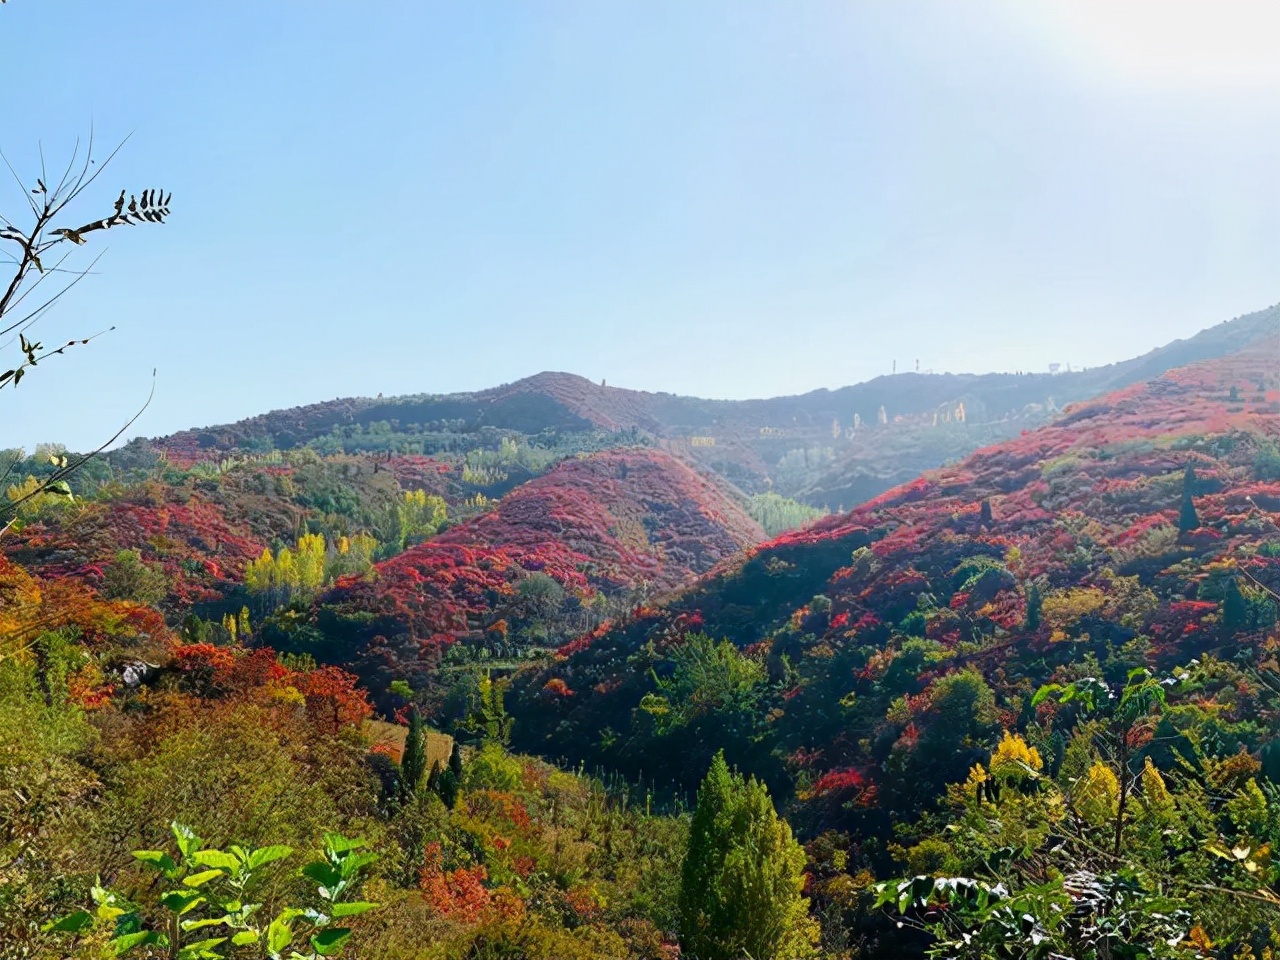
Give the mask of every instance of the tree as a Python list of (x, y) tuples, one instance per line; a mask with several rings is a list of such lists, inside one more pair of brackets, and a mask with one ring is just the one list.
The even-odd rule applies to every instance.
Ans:
[(778, 817), (764, 784), (729, 771), (722, 751), (715, 756), (699, 791), (681, 878), (679, 909), (682, 950), (696, 960), (789, 960), (812, 955), (817, 926), (808, 916), (808, 899), (803, 897), (805, 854), (793, 837), (789, 825)]
[(409, 715), (409, 726), (400, 768), (400, 792), (403, 800), (411, 799), (417, 792), (422, 783), (426, 770), (426, 761), (425, 738), (421, 717), (416, 707), (411, 705)]
[(1035, 631), (1039, 629), (1041, 621), (1043, 599), (1038, 586), (1032, 583), (1027, 590), (1025, 626), (1026, 631)]
[[(77, 247), (86, 245), (91, 234), (123, 226), (166, 221), (171, 195), (150, 188), (126, 200), (127, 191), (122, 190), (108, 215), (74, 226), (81, 218), (68, 221), (74, 205), (95, 182), (120, 150), (120, 145), (100, 163), (95, 156), (92, 134), (83, 152), (78, 140), (64, 171), (48, 171), (42, 160), (40, 174), (21, 186), (29, 210), (24, 215), (0, 213), (0, 246), (8, 249), (7, 263), (13, 268), (7, 282), (0, 280), (0, 337), (12, 338), (0, 350), (16, 343), (17, 353), (8, 369), (0, 370), (0, 388), (14, 388), (42, 361), (93, 341), (99, 334), (68, 340), (50, 348), (27, 335), (44, 314), (89, 272), (96, 261), (77, 271), (68, 264)], [(112, 443), (132, 425), (150, 402), (150, 398), (110, 439), (86, 455), (58, 458), (52, 471), (15, 501), (0, 504), (0, 534), (14, 524), (22, 503), (49, 494), (70, 499), (72, 492), (67, 479)], [(6, 482), (21, 459), (16, 456), (0, 475), (0, 482)], [(29, 214), (27, 226), (18, 225)]]
[(1184, 474), (1181, 508), (1179, 518), (1179, 529), (1182, 534), (1200, 528), (1200, 521), (1194, 505), (1193, 494), (1196, 479), (1193, 465), (1188, 464)]
[(103, 569), (102, 594), (109, 599), (124, 599), (147, 605), (154, 605), (163, 600), (168, 591), (168, 579), (164, 572), (145, 563), (139, 550), (119, 550), (111, 563)]

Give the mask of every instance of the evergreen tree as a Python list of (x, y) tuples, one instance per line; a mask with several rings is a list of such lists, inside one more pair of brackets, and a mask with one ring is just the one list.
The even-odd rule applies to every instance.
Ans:
[(803, 897), (805, 854), (793, 837), (789, 825), (778, 817), (764, 784), (730, 772), (721, 750), (715, 757), (699, 791), (682, 872), (679, 906), (682, 950), (694, 960), (739, 960), (746, 955), (756, 960), (790, 960), (811, 955), (817, 925), (808, 917), (808, 900)]
[(423, 780), (426, 770), (425, 736), (421, 719), (416, 707), (410, 707), (409, 727), (400, 768), (400, 790), (403, 799), (408, 800), (416, 794)]
[(457, 782), (460, 783), (463, 776), (463, 764), (461, 748), (460, 744), (456, 740), (453, 744), (449, 760), (449, 769), (453, 774)]
[(1032, 583), (1027, 590), (1025, 629), (1029, 631), (1034, 631), (1039, 629), (1041, 623), (1042, 605), (1042, 598), (1038, 586)]
[(1241, 592), (1235, 578), (1231, 577), (1227, 582), (1224, 592), (1221, 607), (1221, 627), (1224, 637), (1229, 638), (1236, 633), (1246, 629), (1248, 614), (1248, 604)]
[(1196, 479), (1193, 466), (1188, 464), (1184, 476), (1182, 499), (1179, 521), (1180, 532), (1184, 533), (1200, 528), (1200, 522), (1193, 502), (1193, 492)]
[(993, 525), (993, 516), (990, 501), (983, 499), (980, 504), (980, 525), (985, 528), (990, 529)]

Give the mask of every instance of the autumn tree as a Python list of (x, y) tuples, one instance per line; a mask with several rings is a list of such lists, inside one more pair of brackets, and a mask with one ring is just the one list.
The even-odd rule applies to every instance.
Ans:
[(817, 926), (808, 916), (808, 900), (803, 896), (805, 856), (802, 847), (793, 839), (789, 825), (778, 817), (764, 784), (730, 771), (721, 751), (716, 755), (699, 791), (681, 878), (679, 909), (682, 951), (696, 960), (789, 960), (812, 955)]

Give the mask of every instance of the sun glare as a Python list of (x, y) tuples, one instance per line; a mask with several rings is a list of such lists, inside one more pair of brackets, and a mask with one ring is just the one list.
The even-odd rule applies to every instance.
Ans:
[(1138, 81), (1165, 86), (1195, 86), (1269, 88), (1280, 86), (1280, 3), (1275, 0), (1103, 0), (1055, 0), (1050, 4), (1021, 7), (1021, 11), (1036, 10), (1068, 53), (1094, 61), (1093, 65), (1107, 71), (1118, 71)]

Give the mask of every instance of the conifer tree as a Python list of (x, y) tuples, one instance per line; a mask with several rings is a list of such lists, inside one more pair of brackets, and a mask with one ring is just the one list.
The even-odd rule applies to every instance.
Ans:
[(1184, 533), (1200, 528), (1200, 521), (1194, 505), (1193, 491), (1196, 480), (1193, 466), (1189, 464), (1185, 470), (1182, 497), (1182, 501), (1179, 519), (1179, 531)]
[(739, 960), (747, 955), (755, 960), (790, 960), (811, 955), (817, 925), (808, 917), (808, 901), (803, 895), (805, 855), (786, 822), (778, 817), (764, 784), (730, 772), (722, 753), (717, 753), (700, 788), (683, 867), (679, 906), (682, 951), (696, 960)]
[(400, 789), (403, 800), (409, 800), (416, 794), (423, 780), (426, 764), (425, 736), (420, 715), (416, 707), (411, 707), (409, 715), (409, 727), (400, 768)]
[(1041, 623), (1042, 599), (1038, 586), (1033, 583), (1028, 588), (1027, 593), (1025, 627), (1029, 631), (1034, 631), (1039, 629)]
[(1246, 627), (1246, 622), (1248, 618), (1248, 605), (1234, 577), (1227, 581), (1221, 606), (1221, 629), (1224, 637), (1229, 638)]

